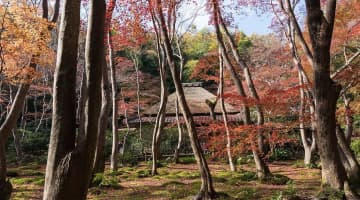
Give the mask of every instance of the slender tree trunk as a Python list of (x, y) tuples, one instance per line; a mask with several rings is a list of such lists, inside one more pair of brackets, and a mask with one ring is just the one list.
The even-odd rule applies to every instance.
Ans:
[[(247, 97), (244, 91), (241, 80), (239, 78), (232, 64), (231, 64), (229, 56), (227, 54), (225, 46), (220, 28), (221, 18), (217, 0), (213, 0), (213, 16), (215, 21), (214, 24), (216, 32), (217, 39), (222, 56), (223, 54), (224, 63), (227, 67), (234, 82), (237, 88), (238, 92), (241, 97), (245, 98)], [(265, 155), (264, 156), (263, 149), (264, 151), (263, 144), (263, 137), (260, 132), (258, 135), (258, 147), (260, 148), (254, 149), (253, 147), (252, 151), (254, 156), (254, 160), (256, 165), (258, 178), (262, 179), (270, 173), (269, 169), (263, 159)], [(251, 124), (249, 108), (245, 104), (243, 107), (243, 116), (244, 124), (247, 125)], [(264, 122), (262, 113), (262, 109), (258, 109), (258, 125)], [(253, 95), (257, 93), (252, 93)]]
[(14, 144), (17, 156), (17, 160), (20, 161), (21, 161), (23, 155), (22, 146), (22, 135), (16, 128), (12, 130), (13, 140), (14, 138)]
[(85, 118), (84, 135), (75, 145), (76, 121), (76, 72), (78, 48), (78, 41), (80, 22), (80, 0), (65, 0), (63, 6), (63, 14), (61, 20), (59, 35), (57, 63), (55, 72), (52, 128), (51, 135), (46, 172), (44, 195), (43, 200), (58, 199), (86, 199), (90, 179), (93, 166), (95, 150), (97, 139), (98, 123), (100, 111), (101, 95), (101, 87), (102, 67), (104, 47), (105, 1), (98, 1), (90, 0), (89, 22), (86, 43), (86, 72), (88, 97), (85, 106)]
[[(160, 97), (161, 95), (161, 97), (159, 110), (157, 114), (157, 115), (153, 132), (152, 145), (152, 175), (156, 175), (157, 173), (157, 162), (159, 154), (160, 144), (160, 138), (164, 128), (165, 124), (166, 113), (166, 109), (168, 98), (167, 86), (166, 81), (166, 64), (164, 60), (164, 53), (165, 55), (164, 49), (161, 44), (159, 35), (158, 34), (158, 30), (156, 30), (157, 46), (158, 58), (160, 69), (161, 91)], [(155, 28), (156, 24), (154, 18), (153, 19), (153, 24)]]
[(304, 165), (307, 166), (311, 165), (312, 161), (312, 154), (314, 153), (315, 149), (315, 139), (313, 138), (314, 137), (310, 138), (311, 142), (309, 141), (308, 134), (306, 131), (306, 129), (304, 119), (305, 105), (306, 107), (305, 100), (305, 92), (303, 86), (304, 86), (304, 82), (303, 77), (299, 71), (300, 92), (300, 107), (299, 118), (300, 123), (299, 124), (301, 139), (303, 145), (304, 151)]
[(117, 120), (118, 114), (117, 93), (116, 72), (115, 59), (114, 61), (113, 49), (112, 36), (109, 30), (108, 35), (108, 45), (109, 57), (109, 61), (111, 76), (111, 80), (112, 100), (112, 146), (111, 161), (111, 165), (110, 167), (112, 171), (117, 171), (118, 167), (118, 158), (119, 150), (118, 146), (119, 142), (119, 138), (117, 130), (118, 129)]
[[(178, 163), (179, 161), (179, 154), (182, 143), (183, 133), (182, 124), (181, 126), (179, 115), (179, 102), (177, 98), (175, 101), (175, 107), (176, 117), (178, 132), (178, 141), (177, 145), (175, 149), (174, 156), (174, 163)], [(184, 59), (182, 51), (180, 45), (180, 41), (179, 36), (176, 36), (176, 47), (178, 51), (179, 55), (180, 63), (180, 72), (179, 77), (180, 75), (180, 81), (182, 81), (184, 66)]]
[[(223, 21), (220, 10), (218, 9), (217, 8), (219, 20), (219, 24), (224, 31), (224, 34), (227, 39), (232, 52), (238, 65), (243, 69), (243, 73), (251, 96), (252, 97), (258, 101), (260, 100), (260, 99), (254, 84), (252, 78), (249, 68), (245, 61), (241, 58), (236, 44), (234, 40)], [(266, 148), (265, 142), (265, 138), (261, 130), (259, 130), (258, 137), (258, 145), (259, 151), (264, 157), (267, 153), (269, 148)], [(260, 105), (256, 105), (257, 117), (257, 125), (261, 127), (264, 123), (264, 115), (262, 107)]]
[(105, 169), (105, 156), (104, 151), (105, 145), (106, 131), (108, 123), (110, 108), (110, 103), (111, 99), (110, 92), (110, 86), (108, 76), (107, 64), (104, 56), (103, 66), (102, 81), (101, 85), (102, 87), (102, 104), (98, 128), (98, 136), (96, 148), (94, 166), (93, 173), (103, 173)]
[(223, 118), (226, 134), (226, 142), (227, 140), (226, 148), (228, 159), (229, 164), (231, 172), (232, 171), (236, 171), (236, 167), (233, 161), (233, 158), (231, 150), (231, 140), (230, 131), (228, 125), (228, 121), (227, 114), (224, 101), (224, 77), (223, 60), (221, 52), (219, 52), (220, 70), (220, 77), (219, 88), (219, 92), (221, 107)]
[(166, 115), (166, 107), (168, 99), (167, 89), (166, 84), (165, 66), (163, 63), (160, 69), (161, 79), (161, 98), (159, 111), (157, 115), (157, 116), (153, 133), (152, 148), (152, 175), (156, 175), (157, 173), (157, 162), (159, 154), (160, 146), (160, 138), (162, 134), (164, 128)]
[(179, 100), (179, 103), (188, 131), (192, 148), (199, 167), (202, 184), (200, 190), (195, 199), (209, 199), (214, 198), (216, 194), (213, 185), (212, 179), (208, 165), (204, 155), (200, 144), (192, 115), (186, 101), (183, 88), (179, 76), (179, 69), (176, 67), (172, 49), (167, 30), (162, 8), (162, 4), (161, 0), (157, 0), (156, 7), (155, 5), (156, 12), (159, 18), (160, 24), (159, 24), (161, 35), (163, 39), (166, 56), (170, 69), (174, 84), (176, 89), (176, 93)]
[(183, 131), (182, 126), (180, 122), (179, 113), (179, 108), (178, 101), (176, 98), (175, 102), (176, 100), (176, 116), (178, 131), (178, 141), (174, 154), (174, 161), (175, 163), (179, 163), (179, 155), (182, 142), (183, 138)]
[(345, 139), (348, 144), (352, 143), (351, 142), (351, 138), (353, 133), (353, 120), (354, 122), (353, 116), (353, 112), (350, 107), (350, 101), (346, 96), (346, 94), (343, 95), (343, 96), (345, 111), (345, 118), (346, 124)]
[(136, 88), (137, 106), (137, 112), (139, 123), (139, 137), (141, 141), (142, 149), (143, 151), (142, 130), (142, 124), (141, 113), (140, 96), (140, 82), (139, 65), (137, 56), (134, 52), (133, 59), (133, 61), (136, 74)]

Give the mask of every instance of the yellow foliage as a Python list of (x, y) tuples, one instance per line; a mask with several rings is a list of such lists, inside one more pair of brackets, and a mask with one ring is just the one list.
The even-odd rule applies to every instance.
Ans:
[(47, 20), (42, 18), (37, 12), (37, 8), (28, 5), (24, 2), (19, 1), (15, 2), (11, 1), (6, 5), (1, 5), (0, 10), (0, 20), (2, 23), (2, 29), (3, 31), (1, 36), (2, 56), (4, 60), (2, 67), (2, 71), (3, 77), (6, 81), (14, 83), (27, 82), (31, 81), (41, 76), (42, 75), (29, 65), (32, 63), (42, 67), (46, 67), (51, 66), (54, 59), (54, 51), (49, 46), (51, 34), (48, 27), (53, 26)]

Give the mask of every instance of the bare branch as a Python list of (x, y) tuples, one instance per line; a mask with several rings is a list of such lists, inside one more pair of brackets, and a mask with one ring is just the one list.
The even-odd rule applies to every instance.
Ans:
[(342, 66), (331, 75), (331, 78), (334, 79), (342, 72), (348, 68), (348, 66), (350, 66), (355, 59), (360, 56), (360, 49), (358, 49), (358, 50), (351, 58), (347, 59), (344, 65)]

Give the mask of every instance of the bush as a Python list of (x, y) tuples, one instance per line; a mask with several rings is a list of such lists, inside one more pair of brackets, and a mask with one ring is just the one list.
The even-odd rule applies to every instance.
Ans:
[(290, 160), (294, 158), (294, 154), (289, 150), (285, 148), (275, 148), (273, 152), (269, 158), (271, 160), (275, 161)]
[(95, 174), (92, 180), (91, 185), (93, 187), (105, 187), (118, 188), (119, 186), (117, 178), (113, 176), (109, 176), (105, 175), (102, 173), (98, 173), (96, 174)]
[(195, 160), (194, 156), (188, 156), (184, 157), (180, 157), (179, 159), (179, 163), (186, 164), (192, 164), (196, 163), (196, 158)]
[(137, 156), (136, 156), (131, 152), (125, 152), (123, 155), (119, 156), (119, 160), (122, 164), (124, 166), (134, 166), (138, 165), (139, 162)]
[(152, 176), (151, 175), (151, 174), (150, 170), (138, 170), (136, 173), (138, 178), (143, 178)]
[(282, 185), (291, 184), (292, 180), (286, 176), (279, 174), (272, 174), (270, 175), (269, 175), (262, 179), (261, 182), (262, 183), (274, 185)]

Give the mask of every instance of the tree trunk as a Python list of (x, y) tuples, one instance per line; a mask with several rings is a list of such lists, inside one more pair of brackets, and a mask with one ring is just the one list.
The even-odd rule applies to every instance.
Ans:
[(341, 162), (336, 146), (337, 146), (336, 129), (336, 119), (335, 115), (336, 109), (336, 104), (341, 87), (330, 79), (330, 50), (332, 38), (333, 26), (335, 17), (336, 5), (336, 0), (327, 1), (325, 6), (326, 10), (326, 13), (322, 12), (320, 0), (306, 0), (307, 18), (307, 25), (313, 49), (314, 96), (315, 102), (315, 108), (316, 126), (317, 130), (316, 135), (316, 139), (322, 165), (322, 183), (327, 184), (331, 187), (338, 190), (344, 190), (344, 183), (346, 179), (345, 170)]
[(236, 172), (236, 167), (233, 161), (233, 158), (231, 150), (231, 140), (230, 131), (228, 125), (228, 121), (226, 109), (224, 101), (224, 77), (223, 60), (222, 55), (220, 50), (219, 55), (220, 69), (219, 92), (221, 107), (222, 114), (225, 128), (226, 134), (226, 142), (227, 140), (226, 148), (230, 170), (234, 172), (235, 170)]
[(11, 132), (15, 127), (18, 119), (19, 118), (24, 106), (26, 98), (27, 93), (31, 85), (27, 84), (22, 84), (19, 88), (16, 95), (14, 100), (4, 122), (2, 124), (0, 128), (0, 197), (2, 196), (6, 197), (10, 197), (11, 193), (11, 189), (12, 187), (10, 182), (6, 180), (7, 167), (6, 160), (6, 142)]
[(14, 143), (16, 153), (17, 157), (17, 160), (20, 161), (21, 161), (23, 155), (22, 146), (22, 135), (16, 128), (12, 130), (12, 132)]
[(299, 73), (300, 93), (300, 104), (299, 119), (300, 123), (299, 124), (301, 139), (303, 145), (304, 151), (304, 165), (309, 167), (312, 163), (312, 154), (314, 153), (315, 149), (315, 139), (312, 137), (315, 135), (311, 134), (312, 136), (309, 140), (308, 134), (306, 131), (305, 123), (304, 122), (305, 102), (305, 89), (303, 88), (304, 84), (303, 76), (302, 75), (300, 71)]
[[(157, 114), (157, 115), (153, 132), (152, 145), (152, 172), (151, 170), (152, 175), (156, 175), (157, 173), (157, 163), (159, 154), (160, 146), (160, 138), (164, 128), (165, 124), (166, 112), (166, 108), (168, 100), (168, 96), (166, 80), (166, 64), (164, 60), (164, 53), (165, 55), (164, 49), (161, 44), (159, 35), (156, 32), (157, 42), (157, 48), (159, 64), (160, 68), (161, 90), (161, 98), (159, 110)], [(153, 25), (156, 26), (155, 22)]]
[[(243, 72), (251, 97), (252, 97), (258, 101), (260, 100), (259, 96), (257, 92), (254, 84), (252, 78), (249, 68), (245, 61), (241, 59), (237, 46), (234, 40), (223, 21), (220, 10), (216, 9), (218, 12), (219, 24), (224, 31), (225, 36), (228, 40), (229, 45), (237, 63), (243, 70)], [(259, 130), (258, 137), (258, 146), (260, 154), (264, 156), (267, 154), (269, 148), (266, 148), (265, 142), (265, 138), (261, 130)], [(257, 125), (261, 127), (264, 123), (264, 115), (262, 107), (260, 105), (256, 105), (257, 117)]]
[(173, 52), (169, 38), (163, 13), (161, 0), (157, 0), (157, 5), (155, 6), (156, 12), (159, 18), (160, 23), (159, 25), (164, 44), (167, 61), (169, 65), (174, 84), (176, 89), (176, 93), (179, 101), (179, 103), (188, 131), (192, 148), (199, 167), (202, 183), (201, 188), (195, 199), (209, 199), (214, 198), (216, 194), (214, 189), (211, 175), (204, 155), (200, 144), (192, 115), (186, 101), (183, 88), (179, 76), (179, 71), (175, 64), (175, 60), (173, 54)]
[[(227, 67), (234, 82), (237, 88), (238, 92), (241, 97), (245, 98), (247, 97), (244, 91), (241, 81), (238, 76), (232, 64), (228, 55), (227, 54), (221, 31), (220, 29), (221, 19), (218, 2), (214, 0), (213, 3), (213, 16), (215, 21), (214, 24), (216, 32), (217, 39), (222, 56), (223, 54), (224, 63)], [(256, 163), (258, 176), (261, 180), (264, 175), (269, 175), (269, 169), (265, 162), (262, 160), (265, 155), (264, 152), (264, 138), (260, 132), (258, 135), (258, 149), (252, 149), (255, 163)], [(243, 119), (246, 126), (251, 124), (249, 108), (245, 104), (243, 107)], [(264, 122), (263, 117), (262, 110), (258, 108), (258, 124)], [(257, 93), (252, 93), (253, 95)]]
[(104, 56), (103, 66), (102, 81), (101, 85), (102, 87), (102, 104), (100, 116), (99, 121), (98, 133), (97, 138), (98, 136), (95, 155), (95, 157), (93, 173), (103, 173), (105, 168), (105, 158), (104, 151), (105, 145), (106, 131), (108, 123), (108, 119), (110, 110), (110, 104), (109, 104), (111, 100), (110, 91), (110, 86), (108, 76), (107, 64)]
[(175, 100), (176, 106), (176, 116), (178, 131), (178, 141), (174, 154), (174, 161), (175, 163), (179, 163), (179, 154), (183, 138), (183, 131), (182, 126), (180, 122), (179, 113), (179, 108), (178, 101), (177, 99)]
[(346, 96), (346, 94), (343, 95), (343, 96), (345, 111), (346, 129), (345, 135), (345, 139), (348, 144), (352, 143), (351, 142), (351, 138), (353, 133), (353, 120), (354, 122), (353, 116), (353, 112), (350, 107), (350, 101)]
[(347, 142), (343, 131), (341, 130), (340, 126), (336, 126), (336, 133), (337, 139), (339, 146), (340, 155), (345, 157), (342, 158), (343, 162), (343, 163), (347, 163), (349, 165), (344, 165), (348, 177), (351, 182), (355, 183), (359, 183), (360, 181), (360, 166), (354, 153)]
[(118, 129), (117, 120), (118, 113), (117, 94), (116, 71), (115, 61), (114, 58), (113, 49), (112, 36), (110, 30), (108, 33), (108, 45), (109, 57), (109, 61), (111, 76), (112, 105), (112, 145), (111, 162), (111, 166), (110, 167), (112, 171), (117, 171), (118, 167), (118, 161), (119, 147), (118, 149), (119, 142), (119, 138), (117, 130)]
[(52, 126), (47, 165), (43, 200), (58, 199), (86, 199), (89, 184), (93, 165), (97, 136), (99, 115), (100, 113), (102, 65), (103, 59), (104, 41), (105, 1), (97, 1), (91, 0), (89, 4), (90, 9), (89, 16), (89, 22), (86, 43), (86, 72), (88, 97), (86, 102), (85, 111), (85, 116), (84, 137), (75, 144), (76, 122), (76, 72), (78, 48), (78, 41), (80, 21), (80, 0), (65, 0), (63, 6), (63, 14), (61, 20), (59, 35), (57, 63), (55, 73)]

